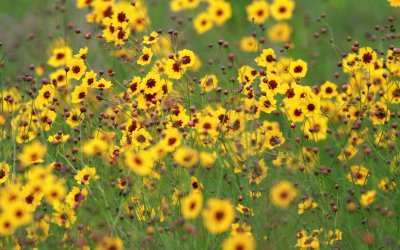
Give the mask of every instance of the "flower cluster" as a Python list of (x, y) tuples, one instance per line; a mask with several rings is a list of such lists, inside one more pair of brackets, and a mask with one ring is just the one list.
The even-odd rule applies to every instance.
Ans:
[[(61, 38), (48, 45), (48, 55), (43, 57), (39, 66), (30, 65), (30, 73), (11, 81), (3, 80), (3, 66), (0, 60), (0, 236), (6, 240), (0, 242), (0, 248), (58, 247), (80, 249), (179, 248), (246, 250), (295, 247), (301, 249), (379, 247), (393, 247), (397, 242), (399, 209), (397, 205), (400, 153), (398, 122), (400, 118), (400, 48), (385, 42), (398, 39), (393, 17), (388, 18), (390, 24), (373, 28), (382, 34), (382, 43), (353, 42), (348, 48), (338, 48), (331, 36), (329, 42), (340, 54), (333, 76), (315, 76), (315, 61), (296, 53), (296, 44), (291, 41), (291, 33), (296, 31), (290, 22), (300, 4), (293, 0), (257, 0), (243, 4), (225, 0), (170, 0), (162, 7), (172, 11), (172, 24), (155, 24), (156, 1), (77, 0), (72, 7), (65, 1), (56, 4), (55, 11), (68, 17), (68, 7), (77, 8), (80, 18), (86, 10), (86, 26), (98, 33), (95, 37), (89, 32), (80, 37), (81, 30), (70, 23), (65, 31), (70, 37)], [(251, 35), (241, 34), (236, 38), (204, 42), (202, 38), (226, 30), (236, 19), (255, 30)], [(324, 27), (315, 37), (332, 35)], [(392, 7), (399, 7), (399, 1), (389, 0)], [(277, 22), (265, 28), (270, 18)], [(166, 23), (167, 17), (157, 17)]]

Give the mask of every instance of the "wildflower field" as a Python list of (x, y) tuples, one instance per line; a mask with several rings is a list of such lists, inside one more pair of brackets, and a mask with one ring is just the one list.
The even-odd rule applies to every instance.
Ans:
[(399, 129), (400, 115), (400, 0), (106, 0), (0, 0), (0, 249), (212, 249), (235, 250), (282, 249), (400, 249), (400, 190), (399, 185), (400, 151)]

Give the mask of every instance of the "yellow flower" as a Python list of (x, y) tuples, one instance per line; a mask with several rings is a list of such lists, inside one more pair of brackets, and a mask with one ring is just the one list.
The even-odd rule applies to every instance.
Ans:
[(140, 149), (146, 149), (149, 145), (150, 147), (150, 141), (152, 138), (148, 131), (144, 128), (140, 128), (137, 130), (132, 132), (131, 136), (131, 140), (133, 148), (137, 150)]
[(67, 62), (71, 60), (72, 56), (72, 49), (67, 46), (62, 46), (64, 47), (56, 48), (52, 51), (52, 55), (47, 62), (50, 66), (54, 67), (54, 68), (62, 66), (67, 64)]
[(171, 128), (164, 130), (165, 136), (162, 140), (161, 143), (166, 150), (166, 151), (171, 152), (177, 147), (181, 144), (182, 138), (182, 136), (178, 129), (174, 128)]
[(254, 216), (254, 213), (253, 209), (252, 209), (241, 204), (239, 204), (236, 208), (236, 210), (240, 212), (242, 214)]
[(74, 178), (77, 182), (79, 184), (84, 185), (88, 185), (90, 184), (90, 180), (95, 180), (99, 179), (99, 177), (96, 173), (96, 169), (94, 167), (86, 166), (84, 168), (78, 171)]
[(180, 165), (186, 167), (191, 167), (195, 165), (198, 161), (199, 159), (198, 152), (194, 149), (187, 147), (181, 147), (177, 149), (174, 154), (174, 161)]
[(182, 65), (180, 63), (173, 59), (168, 59), (165, 64), (165, 73), (169, 78), (174, 79), (179, 79), (182, 77), (186, 70), (186, 68), (182, 67)]
[(258, 41), (255, 37), (251, 36), (245, 36), (244, 38), (243, 36), (240, 42), (240, 48), (245, 52), (256, 52), (258, 49)]
[(85, 142), (85, 143), (82, 148), (82, 152), (86, 155), (90, 156), (93, 155), (101, 155), (105, 153), (108, 149), (108, 145), (106, 141), (101, 139), (102, 138), (94, 138)]
[(201, 0), (171, 0), (170, 5), (171, 11), (176, 12), (183, 11), (181, 10), (188, 9), (193, 9), (197, 7), (200, 4)]
[(35, 74), (38, 76), (42, 76), (44, 73), (45, 69), (45, 65), (43, 64), (40, 65), (35, 68)]
[(337, 229), (334, 231), (330, 230), (328, 231), (326, 243), (329, 245), (332, 245), (335, 241), (339, 241), (342, 240), (342, 231), (341, 231), (338, 229)]
[(69, 68), (69, 70), (67, 76), (70, 78), (78, 80), (85, 74), (86, 68), (86, 67), (83, 60), (81, 59), (75, 59), (77, 58), (70, 60), (67, 64), (67, 65)]
[(308, 237), (307, 232), (308, 231), (304, 230), (297, 232), (296, 236), (297, 238), (297, 244), (294, 246), (303, 249), (320, 249), (320, 244), (319, 240), (317, 236), (322, 232), (322, 227), (321, 230), (313, 230), (312, 234), (309, 236)]
[(377, 196), (377, 194), (375, 190), (370, 190), (363, 194), (361, 196), (360, 201), (361, 205), (365, 207), (370, 205), (376, 200)]
[(130, 29), (128, 26), (128, 31), (131, 29), (135, 32), (142, 32), (146, 30), (151, 23), (151, 21), (148, 14), (147, 13), (147, 9), (145, 5), (142, 3), (145, 1), (136, 1), (135, 4), (136, 4), (134, 7), (129, 4), (131, 3), (127, 2), (123, 3), (124, 4), (128, 7), (133, 9), (129, 11), (132, 12), (132, 17), (129, 21), (130, 25)]
[(36, 99), (37, 104), (39, 108), (42, 108), (47, 107), (51, 104), (53, 103), (53, 99), (55, 96), (55, 89), (53, 85), (49, 84), (45, 85), (43, 85), (43, 87), (39, 90), (38, 95)]
[(205, 168), (211, 168), (215, 162), (217, 157), (216, 153), (214, 151), (213, 153), (207, 152), (200, 152), (199, 156), (200, 160), (200, 165)]
[(234, 209), (232, 204), (227, 199), (210, 198), (207, 202), (206, 206), (202, 213), (203, 219), (203, 223), (210, 233), (217, 234), (222, 233), (228, 230), (234, 220)]
[(192, 176), (191, 179), (192, 192), (202, 192), (200, 191), (204, 188), (202, 183), (198, 181), (198, 179), (194, 176)]
[(154, 164), (154, 161), (151, 155), (146, 151), (140, 151), (136, 153), (132, 152), (133, 151), (129, 151), (125, 153), (125, 164), (133, 171), (137, 174), (143, 176), (149, 175), (152, 172)]
[(97, 78), (96, 80), (97, 74), (92, 70), (85, 73), (85, 77), (83, 78), (82, 83), (81, 85), (90, 88), (95, 88), (93, 87), (97, 86)]
[(182, 202), (181, 209), (182, 214), (185, 219), (194, 219), (198, 216), (201, 211), (203, 204), (203, 197), (201, 193), (202, 192), (191, 192), (187, 197), (183, 198)]
[(352, 73), (356, 70), (360, 68), (360, 64), (359, 59), (357, 54), (353, 53), (349, 53), (345, 58), (344, 57), (342, 61), (343, 67), (343, 72), (348, 73)]
[(271, 14), (274, 19), (278, 21), (282, 20), (286, 20), (291, 18), (293, 16), (293, 12), (295, 7), (295, 2), (292, 0), (274, 0), (272, 4), (271, 5)]
[(75, 210), (80, 206), (82, 205), (88, 195), (88, 192), (86, 188), (82, 188), (82, 190), (78, 187), (74, 186), (70, 192), (68, 194), (65, 199), (66, 204), (67, 204), (72, 208)]
[(168, 57), (170, 55), (175, 52), (172, 49), (172, 43), (171, 39), (167, 38), (167, 36), (160, 36), (160, 38), (157, 43), (157, 44), (152, 45), (154, 46), (154, 53), (160, 56)]
[(45, 197), (47, 203), (53, 205), (62, 201), (64, 198), (67, 192), (63, 179), (57, 179), (53, 176), (50, 176), (45, 183), (41, 183), (44, 185), (44, 189)]
[(391, 103), (400, 104), (400, 85), (394, 81), (390, 84), (389, 85), (387, 91), (384, 92), (384, 97), (386, 100), (390, 100)]
[(225, 250), (239, 250), (237, 249), (244, 250), (254, 250), (256, 245), (254, 238), (250, 235), (240, 234), (238, 234), (234, 236), (231, 236), (223, 241), (222, 244), (222, 249)]
[(270, 113), (276, 110), (276, 105), (277, 101), (274, 96), (274, 95), (271, 91), (267, 91), (269, 92), (266, 92), (266, 95), (262, 95), (259, 99), (260, 106), (260, 110), (267, 113)]
[(101, 79), (97, 81), (93, 87), (93, 88), (102, 89), (100, 90), (109, 89), (113, 84), (110, 82), (112, 81), (109, 81), (103, 78), (101, 78)]
[(10, 172), (11, 167), (10, 166), (10, 165), (5, 162), (0, 162), (0, 184), (1, 184), (7, 181), (9, 172)]
[(7, 236), (12, 234), (15, 230), (18, 227), (16, 222), (13, 221), (11, 216), (10, 216), (6, 213), (2, 213), (0, 216), (0, 235), (3, 236)]
[(146, 47), (143, 47), (142, 51), (142, 55), (138, 58), (137, 63), (138, 64), (144, 66), (142, 65), (147, 65), (151, 63), (151, 61), (153, 54), (151, 49)]
[(251, 4), (246, 6), (246, 10), (247, 16), (248, 21), (256, 23), (263, 23), (268, 19), (269, 15), (269, 4), (267, 1), (263, 0), (256, 0), (251, 3)]
[(194, 18), (193, 23), (195, 29), (198, 34), (202, 34), (208, 31), (213, 27), (213, 23), (211, 20), (209, 13), (205, 12), (203, 12), (199, 14)]
[(83, 101), (87, 95), (88, 94), (88, 90), (86, 86), (82, 85), (78, 85), (80, 86), (75, 86), (74, 90), (71, 94), (71, 102), (74, 103), (79, 103)]
[(269, 48), (270, 49), (265, 49), (263, 50), (261, 55), (255, 59), (256, 62), (258, 66), (266, 67), (274, 66), (276, 62), (276, 57), (275, 53), (273, 49)]
[(96, 248), (96, 250), (111, 250), (109, 249), (116, 250), (122, 250), (124, 249), (122, 240), (118, 238), (113, 238), (106, 236), (107, 237), (103, 237), (99, 243)]
[(130, 184), (129, 178), (124, 179), (118, 178), (117, 181), (118, 187), (122, 190), (126, 189), (129, 184)]
[(52, 215), (51, 221), (61, 227), (70, 228), (75, 222), (77, 218), (76, 219), (75, 211), (71, 207), (66, 204), (62, 203), (58, 204), (59, 205), (54, 206), (54, 211)]
[[(116, 21), (111, 18), (108, 17), (103, 19), (103, 24), (105, 28), (103, 30), (103, 36), (106, 40), (108, 42), (113, 42), (116, 46), (121, 45), (125, 43), (130, 34), (131, 30), (128, 24), (128, 22), (125, 22), (121, 23)], [(135, 27), (139, 28), (141, 23), (136, 23), (139, 24)], [(140, 19), (138, 20), (141, 22), (144, 20)], [(130, 20), (133, 21), (134, 24), (134, 20)]]
[(55, 111), (52, 111), (48, 109), (43, 109), (40, 113), (38, 117), (39, 118), (38, 123), (45, 131), (49, 131), (52, 127), (53, 122), (56, 120), (57, 115)]
[(58, 87), (66, 86), (69, 82), (66, 76), (67, 73), (66, 73), (65, 69), (58, 69), (49, 75), (50, 80)]
[(145, 90), (143, 91), (147, 94), (152, 94), (156, 93), (161, 90), (162, 86), (160, 75), (152, 72), (150, 72), (142, 79), (141, 84), (141, 88)]
[(359, 60), (362, 66), (369, 67), (373, 66), (376, 61), (377, 57), (377, 54), (372, 48), (368, 47), (362, 47), (364, 48), (360, 48), (358, 53), (359, 57)]
[(298, 204), (298, 214), (300, 215), (304, 213), (306, 211), (313, 208), (315, 208), (319, 205), (315, 202), (312, 202), (312, 201), (311, 197), (309, 197), (303, 202)]
[(206, 11), (209, 13), (209, 17), (212, 21), (218, 25), (221, 25), (226, 21), (232, 16), (232, 12), (231, 5), (229, 2), (221, 1), (212, 1)]
[(66, 122), (70, 127), (75, 128), (79, 126), (83, 121), (85, 116), (83, 115), (79, 109), (80, 108), (74, 108), (70, 110), (70, 114), (67, 118), (67, 120)]
[(237, 79), (239, 83), (243, 83), (245, 85), (252, 84), (257, 76), (258, 74), (258, 72), (249, 66), (247, 65), (243, 65), (238, 71), (238, 77)]
[(49, 187), (45, 191), (47, 184), (52, 185), (51, 182), (56, 180), (51, 173), (51, 169), (43, 167), (35, 167), (28, 171), (26, 175), (29, 179), (28, 183), (23, 187), (21, 196), (24, 201), (26, 206), (30, 211), (34, 211), (41, 203), (42, 199)]
[(283, 88), (282, 80), (278, 75), (274, 74), (269, 74), (268, 77), (261, 77), (260, 86), (259, 84), (260, 89), (268, 95), (269, 94), (277, 95), (278, 93), (283, 94), (287, 91)]
[(7, 209), (3, 210), (2, 214), (0, 216), (0, 235), (3, 236), (11, 235), (18, 227), (23, 226), (31, 222), (33, 219), (32, 213), (26, 209), (25, 204), (19, 201), (7, 205)]
[(6, 120), (4, 116), (2, 115), (0, 115), (0, 126), (3, 126), (4, 125)]
[(320, 106), (320, 98), (313, 93), (309, 93), (309, 96), (306, 97), (299, 100), (299, 103), (297, 104), (303, 111), (305, 116), (308, 117), (313, 117), (317, 120), (319, 119), (318, 115), (319, 115), (321, 107)]
[(266, 133), (265, 137), (266, 136), (263, 148), (272, 149), (273, 149), (282, 145), (285, 141), (285, 139), (280, 131), (269, 131), (271, 132)]
[[(5, 89), (0, 93), (0, 95), (2, 98), (0, 100), (0, 111), (5, 112), (14, 112), (18, 110), (21, 106), (21, 103), (22, 97), (19, 92), (14, 86), (13, 88)], [(6, 100), (5, 96), (8, 96), (7, 100)]]
[(337, 86), (333, 83), (329, 81), (326, 81), (325, 83), (321, 85), (321, 87), (320, 94), (321, 98), (329, 98), (336, 97), (337, 95)]
[(370, 120), (371, 120), (374, 125), (382, 125), (390, 119), (390, 112), (386, 104), (383, 103), (378, 101), (379, 102), (375, 102), (369, 113)]
[[(5, 183), (5, 185), (1, 191), (2, 191), (2, 195), (0, 197), (0, 204), (5, 204), (10, 205), (15, 203), (16, 202), (22, 201), (24, 197), (22, 192), (21, 182), (12, 182), (8, 181), (10, 182)], [(4, 205), (2, 205), (2, 210)]]
[(290, 40), (292, 31), (292, 28), (288, 23), (284, 22), (279, 22), (281, 23), (277, 23), (272, 26), (267, 30), (267, 34), (268, 38), (271, 42), (278, 43), (286, 42)]
[(202, 116), (198, 116), (198, 122), (197, 122), (195, 127), (198, 131), (200, 133), (203, 135), (214, 137), (217, 135), (218, 135), (218, 126), (220, 122), (218, 118), (209, 116), (207, 115), (200, 115)]
[(22, 152), (18, 154), (17, 158), (20, 160), (22, 166), (28, 166), (32, 164), (45, 162), (44, 161), (44, 159), (43, 159), (46, 154), (47, 150), (46, 146), (42, 145), (40, 142), (36, 141), (32, 143), (24, 146)]
[(364, 185), (367, 183), (368, 177), (370, 173), (369, 173), (368, 169), (363, 166), (358, 166), (354, 165), (356, 166), (351, 166), (350, 171), (350, 173), (348, 173), (347, 178), (349, 181), (354, 183), (357, 185)]
[(296, 78), (300, 78), (300, 79), (305, 77), (307, 72), (307, 63), (304, 61), (300, 59), (299, 59), (295, 61), (291, 61), (290, 66), (290, 72), (292, 76)]
[(128, 90), (127, 90), (130, 95), (134, 95), (138, 93), (141, 89), (140, 90), (141, 86), (141, 81), (143, 80), (139, 77), (134, 77), (131, 81), (129, 86)]
[(253, 163), (251, 169), (249, 173), (250, 180), (249, 181), (250, 183), (254, 183), (259, 184), (262, 180), (266, 178), (267, 174), (268, 167), (266, 165), (264, 159), (262, 159), (258, 161)]
[(36, 221), (27, 228), (27, 238), (28, 238), (37, 242), (43, 241), (48, 238), (50, 226), (46, 221), (48, 221), (48, 217), (46, 214), (43, 219), (38, 221)]
[(238, 235), (239, 234), (243, 234), (247, 236), (252, 235), (251, 230), (251, 226), (245, 222), (243, 224), (233, 223), (231, 227), (231, 235), (234, 236)]
[[(395, 182), (391, 180), (388, 179), (390, 178), (382, 178), (384, 179), (380, 179), (379, 183), (379, 187), (381, 190), (388, 191), (392, 190), (397, 186), (396, 182)], [(1, 169), (0, 172), (1, 174)], [(1, 184), (1, 180), (0, 182)]]
[(32, 211), (29, 211), (23, 202), (19, 201), (15, 202), (11, 203), (13, 204), (8, 204), (7, 209), (4, 210), (5, 215), (10, 216), (11, 220), (15, 223), (12, 223), (18, 227), (25, 225), (29, 223), (33, 220), (33, 216)]
[(151, 33), (151, 34), (147, 36), (146, 34), (143, 38), (143, 44), (147, 44), (148, 45), (152, 44), (157, 43), (158, 39), (159, 41), (158, 33), (154, 31), (152, 32)]
[(400, 0), (387, 0), (390, 4), (392, 7), (400, 7)]
[(177, 52), (178, 58), (177, 57), (177, 62), (184, 68), (192, 67), (195, 63), (196, 61), (196, 57), (193, 51), (186, 49), (185, 49)]
[(74, 55), (74, 57), (80, 59), (85, 60), (87, 56), (88, 51), (88, 47), (85, 47), (80, 49), (78, 54)]
[(209, 92), (216, 88), (218, 85), (218, 80), (215, 74), (210, 74), (212, 75), (207, 75), (200, 79), (200, 86), (205, 92)]
[(286, 208), (287, 207), (293, 202), (297, 195), (297, 192), (294, 186), (291, 182), (287, 181), (280, 181), (271, 188), (270, 195), (270, 199), (273, 204), (282, 208)]
[(91, 6), (95, 1), (91, 0), (77, 0), (76, 7), (79, 9), (87, 8)]

